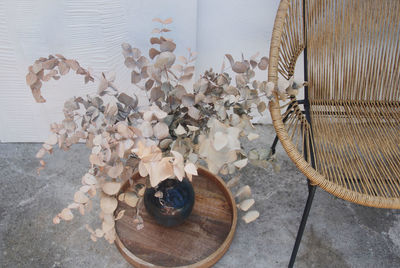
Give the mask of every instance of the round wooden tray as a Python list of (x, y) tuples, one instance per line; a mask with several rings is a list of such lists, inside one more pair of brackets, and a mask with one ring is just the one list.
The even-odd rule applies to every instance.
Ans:
[[(204, 169), (198, 168), (199, 175), (193, 177), (193, 185), (195, 193), (195, 204), (191, 215), (183, 224), (175, 227), (169, 228), (158, 225), (153, 218), (149, 216), (144, 208), (140, 211), (144, 221), (144, 226), (143, 230), (137, 230), (133, 218), (137, 210), (131, 207), (120, 201), (116, 213), (125, 208), (125, 215), (117, 221), (115, 226), (117, 234), (116, 245), (121, 253), (129, 263), (136, 267), (209, 267), (216, 263), (225, 253), (231, 244), (237, 224), (237, 213), (234, 199), (222, 179)], [(133, 181), (142, 179), (139, 174), (134, 174)], [(126, 182), (121, 191), (126, 191), (130, 184)]]

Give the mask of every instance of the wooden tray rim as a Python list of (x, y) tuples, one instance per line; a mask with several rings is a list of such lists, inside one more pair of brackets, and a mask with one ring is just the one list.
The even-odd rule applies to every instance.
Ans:
[[(168, 268), (197, 268), (210, 267), (216, 263), (226, 252), (229, 248), (231, 244), (236, 230), (237, 222), (237, 214), (236, 203), (234, 198), (231, 193), (223, 179), (202, 167), (198, 167), (199, 174), (204, 174), (208, 177), (215, 177), (225, 195), (228, 200), (232, 205), (232, 224), (229, 232), (226, 238), (219, 248), (210, 255), (204, 259), (198, 262), (189, 265), (172, 267), (168, 266)], [(160, 268), (165, 266), (158, 266), (141, 259), (128, 250), (119, 238), (118, 234), (117, 232), (116, 237), (115, 244), (117, 248), (123, 256), (128, 262), (136, 267), (140, 268), (153, 267), (158, 267)], [(136, 174), (132, 175), (135, 176)]]

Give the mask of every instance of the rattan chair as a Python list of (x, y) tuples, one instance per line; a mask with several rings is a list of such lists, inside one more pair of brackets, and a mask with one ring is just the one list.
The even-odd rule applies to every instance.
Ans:
[[(293, 266), (315, 192), (317, 186), (338, 197), (361, 205), (380, 208), (400, 209), (400, 63), (400, 0), (281, 0), (275, 21), (270, 48), (270, 62), (268, 80), (276, 84), (279, 76), (287, 80), (294, 75), (296, 62), (300, 54), (304, 53), (304, 74), (309, 86), (304, 89), (304, 99), (299, 100), (294, 96), (287, 96), (286, 101), (275, 94), (275, 99), (270, 104), (270, 111), (277, 136), (289, 156), (298, 168), (308, 178), (309, 194), (290, 261), (289, 267)], [(271, 150), (275, 152), (276, 139)]]

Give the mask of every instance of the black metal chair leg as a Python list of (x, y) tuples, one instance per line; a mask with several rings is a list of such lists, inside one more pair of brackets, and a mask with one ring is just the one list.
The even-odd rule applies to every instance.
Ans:
[(316, 186), (311, 185), (309, 180), (308, 183), (308, 188), (309, 192), (306, 204), (301, 221), (294, 246), (288, 267), (291, 268), (293, 267), (301, 241), (306, 224), (309, 214), (314, 196), (316, 188)]

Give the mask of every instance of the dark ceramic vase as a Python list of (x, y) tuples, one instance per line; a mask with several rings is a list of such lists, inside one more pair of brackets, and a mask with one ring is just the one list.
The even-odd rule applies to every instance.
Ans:
[[(184, 178), (181, 182), (176, 179), (168, 179), (163, 181), (156, 187), (146, 189), (144, 197), (144, 204), (147, 211), (154, 218), (158, 224), (168, 227), (176, 226), (184, 222), (185, 219), (188, 218), (192, 211), (194, 204), (195, 196), (192, 184), (190, 183), (188, 179)], [(155, 194), (158, 191), (162, 193), (162, 197), (156, 197)]]

